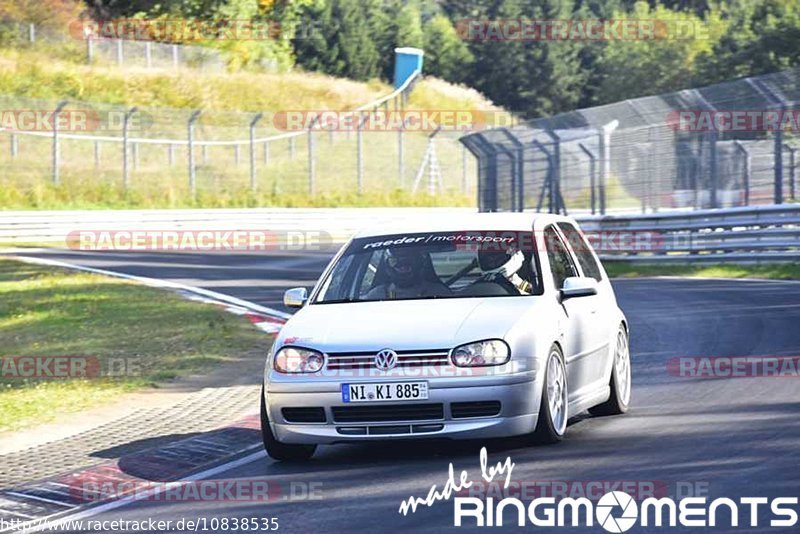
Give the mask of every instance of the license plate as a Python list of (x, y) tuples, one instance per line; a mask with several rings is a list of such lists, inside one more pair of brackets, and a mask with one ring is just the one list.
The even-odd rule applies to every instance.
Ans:
[(341, 388), (342, 396), (343, 403), (364, 402), (398, 401), (411, 400), (423, 400), (428, 399), (428, 382), (393, 382), (391, 383), (372, 383), (342, 384)]

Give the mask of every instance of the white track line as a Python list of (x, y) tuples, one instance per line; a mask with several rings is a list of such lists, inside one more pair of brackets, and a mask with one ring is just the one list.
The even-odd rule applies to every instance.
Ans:
[(10, 257), (25, 262), (35, 264), (59, 267), (77, 270), (135, 281), (147, 286), (165, 289), (181, 290), (200, 295), (270, 316), (288, 320), (292, 315), (276, 309), (263, 306), (238, 298), (208, 290), (175, 282), (146, 277), (131, 275), (107, 270), (88, 267), (56, 260), (46, 259), (27, 256), (11, 255)]
[[(150, 490), (114, 501), (48, 522), (37, 519), (21, 527), (20, 533), (32, 533), (55, 528), (67, 522), (87, 518), (137, 502), (171, 487), (179, 485), (185, 482), (205, 479), (266, 457), (264, 451), (259, 444), (244, 449), (238, 453), (244, 453), (257, 448), (259, 450), (243, 457), (171, 483), (163, 487), (159, 486)], [(13, 256), (14, 258), (28, 263), (66, 268), (121, 278), (141, 283), (152, 287), (181, 290), (201, 295), (267, 315), (288, 319), (291, 315), (274, 309), (262, 306), (240, 299), (219, 293), (178, 283), (151, 278), (131, 275), (100, 269), (92, 268), (60, 261), (24, 256)], [(29, 495), (17, 495), (21, 497), (44, 501), (46, 500)], [(46, 501), (55, 504), (65, 505), (54, 501)]]
[(52, 504), (66, 508), (70, 508), (74, 506), (73, 504), (67, 503), (30, 494), (13, 491), (6, 491), (5, 494), (21, 498), (28, 500), (33, 500), (50, 504)]

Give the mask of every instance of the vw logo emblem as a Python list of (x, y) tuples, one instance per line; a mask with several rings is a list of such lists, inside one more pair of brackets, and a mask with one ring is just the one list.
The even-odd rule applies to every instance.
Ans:
[(383, 349), (376, 354), (375, 360), (375, 364), (378, 369), (384, 371), (388, 371), (394, 368), (397, 364), (397, 356), (396, 352), (390, 349)]

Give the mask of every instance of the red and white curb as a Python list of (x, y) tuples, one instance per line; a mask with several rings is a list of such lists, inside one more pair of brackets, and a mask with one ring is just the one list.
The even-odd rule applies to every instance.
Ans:
[[(16, 533), (34, 532), (55, 528), (67, 521), (87, 517), (153, 497), (175, 485), (209, 478), (240, 465), (244, 465), (265, 456), (259, 437), (260, 419), (258, 415), (244, 417), (235, 423), (204, 434), (125, 456), (119, 459), (100, 463), (91, 467), (0, 492), (0, 516), (9, 524), (14, 521), (12, 531)], [(93, 488), (114, 488), (113, 495), (106, 499), (95, 500), (86, 498), (86, 486)], [(140, 477), (131, 473), (138, 472)]]

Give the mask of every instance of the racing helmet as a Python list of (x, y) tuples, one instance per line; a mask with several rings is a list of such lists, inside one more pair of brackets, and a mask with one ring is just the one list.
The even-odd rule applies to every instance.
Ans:
[(487, 276), (502, 276), (509, 279), (522, 268), (524, 261), (524, 255), (522, 251), (515, 249), (502, 250), (482, 250), (478, 252), (478, 261), (480, 269)]
[(399, 287), (407, 287), (413, 285), (418, 279), (423, 269), (425, 259), (424, 254), (411, 248), (395, 248), (386, 250), (386, 270), (389, 280)]

